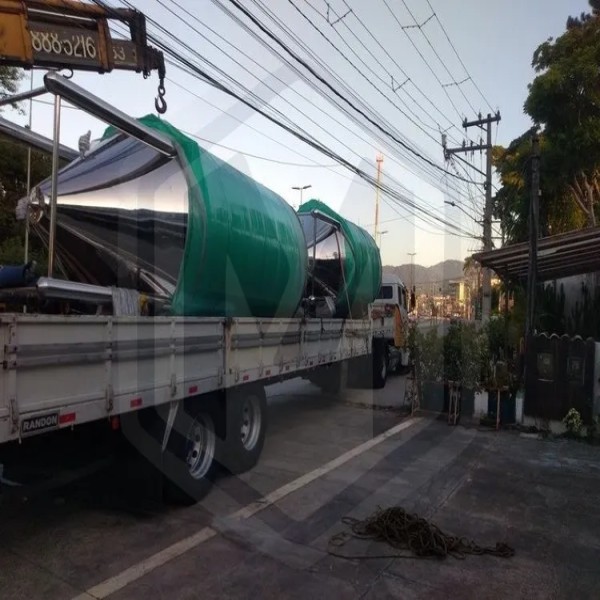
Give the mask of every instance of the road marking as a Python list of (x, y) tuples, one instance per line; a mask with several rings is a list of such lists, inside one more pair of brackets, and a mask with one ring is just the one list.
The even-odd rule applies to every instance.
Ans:
[[(179, 541), (98, 584), (77, 596), (72, 600), (101, 600), (120, 590), (154, 570), (218, 535), (217, 531), (210, 527), (204, 527), (197, 532)], [(319, 478), (409, 427), (421, 421), (421, 418), (417, 417), (404, 421), (341, 455), (322, 466), (294, 480), (228, 516), (231, 519), (246, 519), (274, 504), (290, 494), (295, 492)]]

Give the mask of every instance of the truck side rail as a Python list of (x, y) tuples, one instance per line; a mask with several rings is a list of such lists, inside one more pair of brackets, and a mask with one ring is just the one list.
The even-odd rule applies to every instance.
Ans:
[(291, 377), (319, 366), (367, 354), (371, 351), (372, 327), (370, 320), (214, 318), (56, 316), (7, 314), (0, 317), (0, 443), (46, 431), (107, 418), (154, 405), (158, 405), (256, 381), (271, 382)]

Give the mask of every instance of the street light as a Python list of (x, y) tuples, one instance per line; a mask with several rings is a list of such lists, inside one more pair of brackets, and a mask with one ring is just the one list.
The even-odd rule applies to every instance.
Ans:
[(389, 231), (386, 230), (378, 232), (379, 238), (379, 244), (380, 254), (381, 252), (383, 235), (387, 234), (388, 232)]
[(303, 191), (312, 187), (312, 185), (308, 184), (310, 185), (300, 186), (293, 186), (292, 189), (294, 190), (298, 190), (300, 193), (300, 205), (298, 206), (302, 206), (303, 200)]

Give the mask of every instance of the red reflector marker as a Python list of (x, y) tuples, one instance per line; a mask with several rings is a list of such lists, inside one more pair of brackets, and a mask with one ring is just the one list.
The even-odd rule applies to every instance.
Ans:
[(248, 381), (249, 379), (249, 375), (245, 374), (247, 375), (244, 375), (242, 379), (244, 380), (242, 381)]
[(131, 399), (130, 406), (132, 408), (137, 408), (141, 407), (143, 402), (142, 399), (143, 398), (136, 398), (132, 400)]
[(198, 391), (198, 386), (196, 385), (192, 385), (194, 386), (190, 386), (188, 392), (190, 394), (196, 394)]
[(69, 413), (61, 414), (59, 417), (59, 424), (63, 425), (66, 424), (72, 423), (76, 421), (76, 414), (74, 411), (73, 413)]
[(270, 376), (271, 374), (271, 370), (269, 369), (265, 371), (266, 376)]

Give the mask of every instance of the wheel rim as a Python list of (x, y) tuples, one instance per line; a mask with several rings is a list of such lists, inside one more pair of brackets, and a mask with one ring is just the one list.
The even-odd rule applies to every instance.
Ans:
[(242, 405), (242, 418), (240, 430), (240, 436), (243, 447), (250, 452), (255, 447), (260, 436), (262, 421), (262, 416), (259, 398), (251, 396), (244, 399)]
[(206, 476), (214, 460), (215, 448), (216, 441), (215, 438), (214, 426), (211, 418), (206, 415), (199, 415), (194, 419), (187, 434), (186, 463), (191, 477), (195, 479), (201, 479)]

